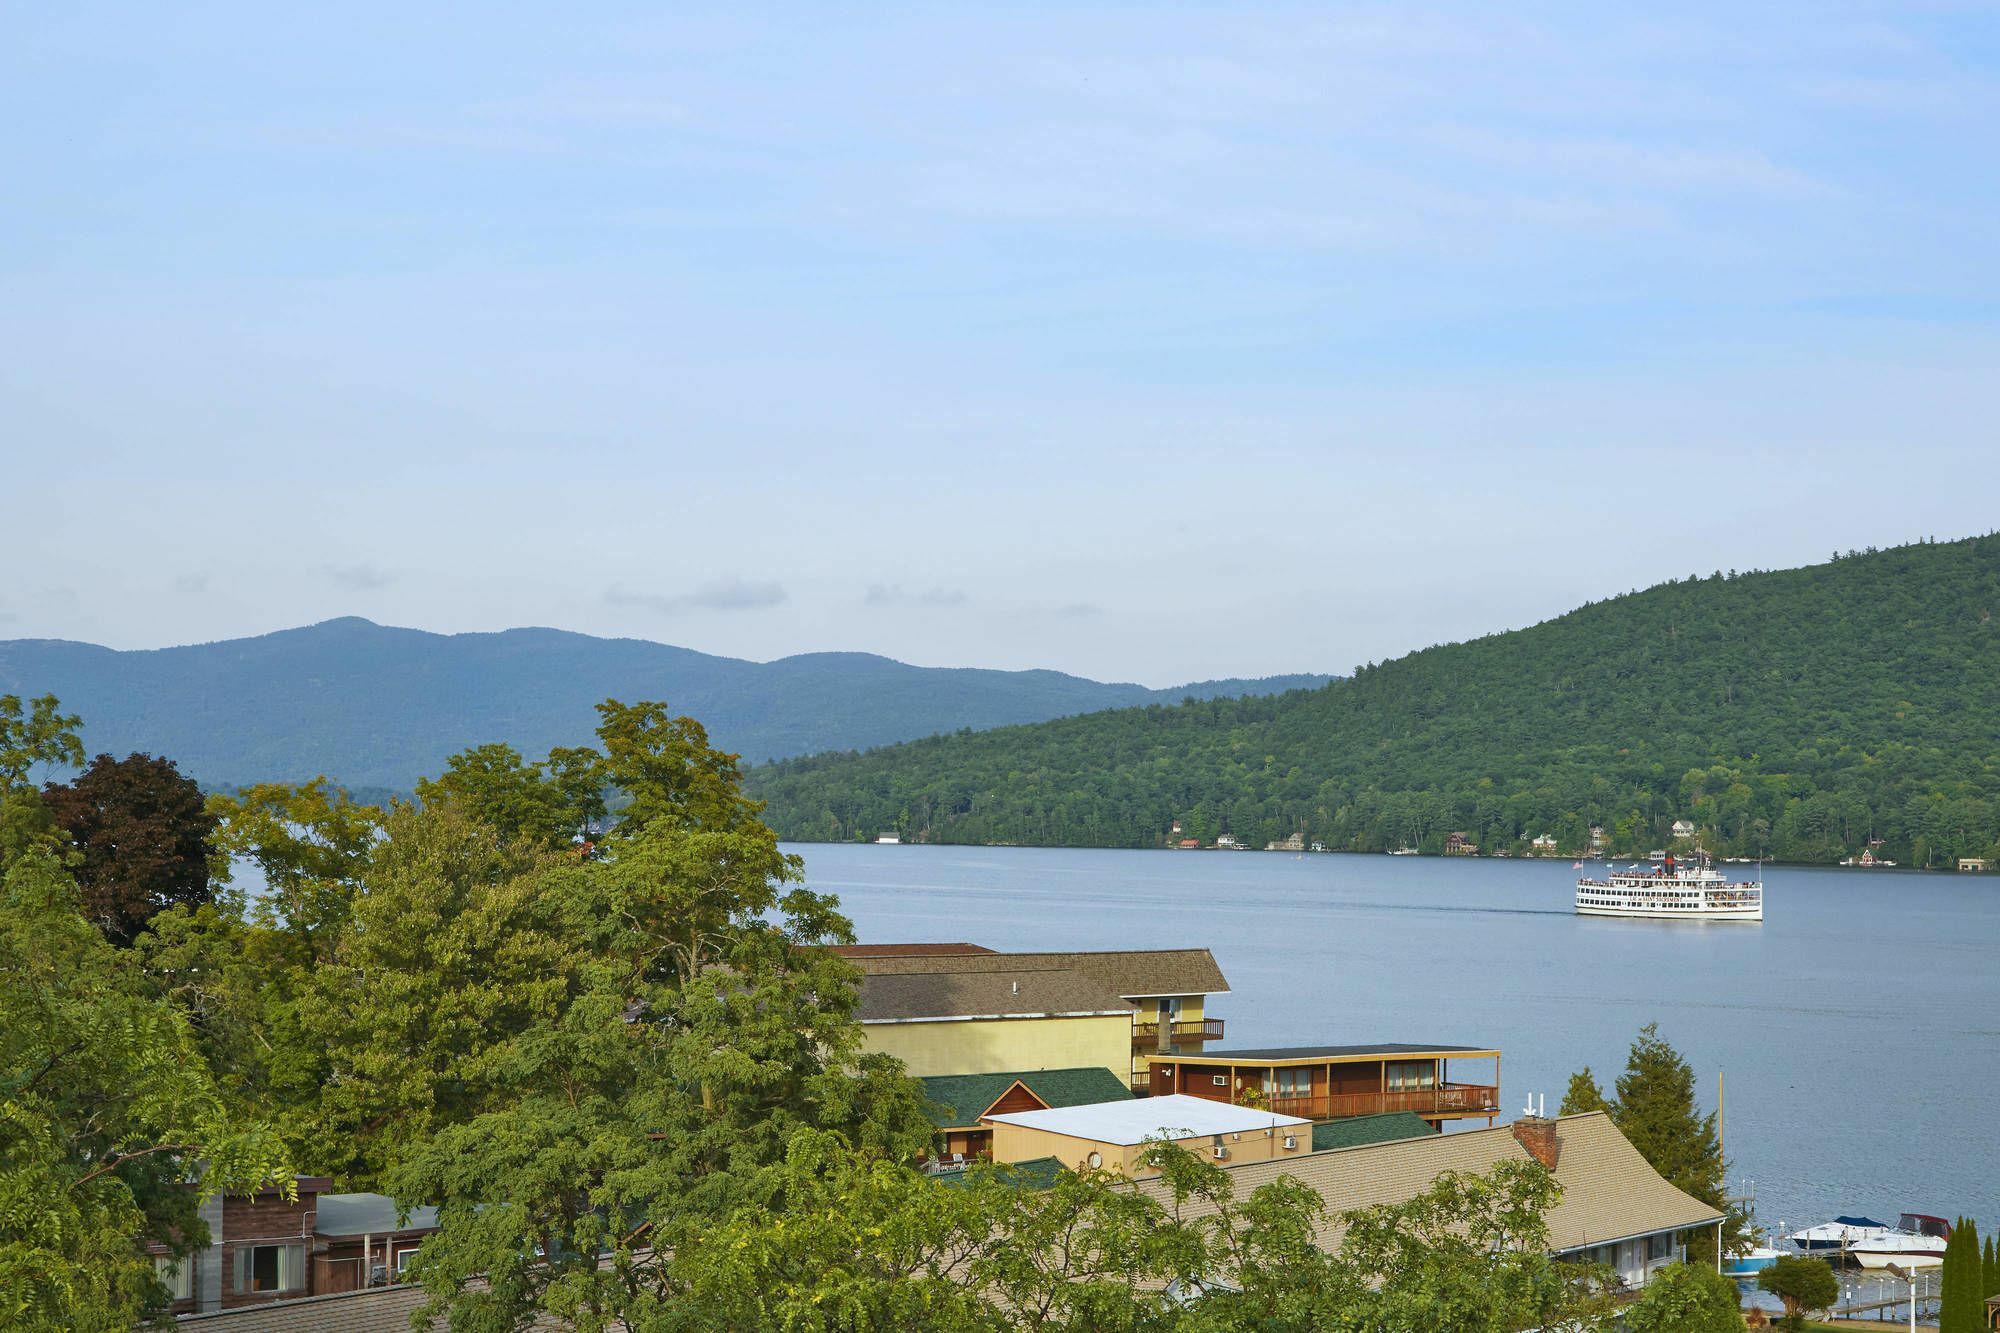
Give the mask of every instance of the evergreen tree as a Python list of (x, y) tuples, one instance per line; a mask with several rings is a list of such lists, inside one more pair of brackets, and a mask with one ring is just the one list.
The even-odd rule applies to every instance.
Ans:
[(1986, 1296), (2000, 1295), (2000, 1236), (1989, 1235), (1986, 1239), (1982, 1269), (1983, 1273), (1982, 1287)]
[(1970, 1219), (1962, 1217), (1957, 1220), (1947, 1244), (1941, 1273), (1940, 1333), (1982, 1333), (1984, 1326), (1984, 1277), (1982, 1257), (1976, 1226)]
[[(1725, 1182), (1727, 1164), (1722, 1155), (1714, 1112), (1702, 1116), (1696, 1104), (1693, 1068), (1658, 1033), (1656, 1024), (1648, 1024), (1633, 1043), (1625, 1072), (1616, 1081), (1617, 1100), (1612, 1108), (1613, 1120), (1656, 1171), (1680, 1190), (1728, 1215), (1723, 1238), (1725, 1249), (1737, 1246), (1743, 1233), (1743, 1216), (1726, 1201)], [(1690, 1261), (1713, 1260), (1712, 1241), (1705, 1230), (1690, 1236)]]
[(1559, 1116), (1601, 1111), (1609, 1112), (1612, 1108), (1607, 1101), (1589, 1066), (1585, 1066), (1580, 1072), (1572, 1075), (1559, 1110)]

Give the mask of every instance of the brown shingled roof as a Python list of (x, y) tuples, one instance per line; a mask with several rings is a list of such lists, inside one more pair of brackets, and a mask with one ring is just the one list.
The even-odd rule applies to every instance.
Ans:
[[(1559, 1118), (1556, 1123), (1559, 1151), (1554, 1176), (1563, 1189), (1562, 1199), (1546, 1213), (1553, 1253), (1666, 1230), (1714, 1224), (1722, 1215), (1663, 1180), (1602, 1111)], [(1505, 1160), (1531, 1160), (1508, 1125), (1321, 1152), (1283, 1161), (1250, 1163), (1228, 1168), (1238, 1198), (1267, 1183), (1289, 1175), (1324, 1197), (1329, 1210), (1314, 1239), (1323, 1248), (1336, 1251), (1345, 1235), (1342, 1213), (1372, 1205), (1403, 1203), (1425, 1189), (1445, 1170), (1482, 1174)], [(1162, 1183), (1147, 1180), (1134, 1187), (1170, 1203)], [(1189, 1200), (1182, 1211), (1202, 1212), (1198, 1201)]]
[(346, 1293), (280, 1300), (249, 1306), (182, 1317), (174, 1321), (174, 1327), (195, 1329), (205, 1333), (410, 1333), (413, 1311), (425, 1301), (427, 1293), (421, 1286), (406, 1285), (370, 1289)]
[(928, 972), (997, 972), (1069, 969), (1090, 976), (1118, 995), (1128, 998), (1159, 996), (1228, 993), (1228, 984), (1208, 948), (1165, 950), (1003, 953), (945, 956), (905, 955), (849, 955), (871, 976)]
[(1092, 978), (1072, 969), (1046, 969), (1033, 971), (927, 972), (865, 976), (861, 990), (859, 1017), (863, 1023), (955, 1018), (1132, 1013), (1133, 1006)]
[(996, 952), (983, 946), (964, 942), (950, 943), (904, 943), (843, 945), (831, 946), (831, 952), (852, 959), (895, 957), (925, 957), (979, 955), (989, 955)]

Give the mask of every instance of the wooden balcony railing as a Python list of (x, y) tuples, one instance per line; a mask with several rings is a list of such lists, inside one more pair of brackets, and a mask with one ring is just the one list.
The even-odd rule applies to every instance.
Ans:
[(1368, 1092), (1268, 1098), (1263, 1104), (1276, 1113), (1318, 1120), (1407, 1111), (1423, 1116), (1494, 1113), (1499, 1110), (1497, 1086), (1449, 1083), (1435, 1088), (1384, 1092)]
[[(1210, 1018), (1202, 1020), (1176, 1021), (1171, 1024), (1171, 1038), (1175, 1041), (1204, 1041), (1218, 1039), (1224, 1036), (1224, 1020), (1217, 1018)], [(1160, 1024), (1156, 1021), (1134, 1023), (1133, 1032), (1135, 1047), (1142, 1043), (1151, 1046), (1156, 1046), (1160, 1032)]]

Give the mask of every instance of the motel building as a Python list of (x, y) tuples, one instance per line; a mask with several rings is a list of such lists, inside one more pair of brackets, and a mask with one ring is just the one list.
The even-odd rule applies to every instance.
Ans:
[[(1407, 1112), (1440, 1129), (1445, 1122), (1477, 1118), (1491, 1125), (1499, 1113), (1499, 1050), (1457, 1046), (1378, 1043), (1374, 1044), (1222, 1050), (1185, 1054), (1154, 1054), (1150, 1059), (1152, 1096), (1181, 1095), (1259, 1107), (1316, 1121)], [(1478, 1062), (1474, 1080), (1453, 1079), (1448, 1064), (1452, 1062)]]

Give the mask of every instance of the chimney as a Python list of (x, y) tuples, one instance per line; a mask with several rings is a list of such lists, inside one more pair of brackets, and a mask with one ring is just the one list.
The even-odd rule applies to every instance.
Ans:
[(1556, 1132), (1556, 1122), (1543, 1116), (1524, 1116), (1513, 1121), (1511, 1127), (1514, 1136), (1537, 1162), (1552, 1171), (1556, 1168), (1560, 1151), (1560, 1142)]

